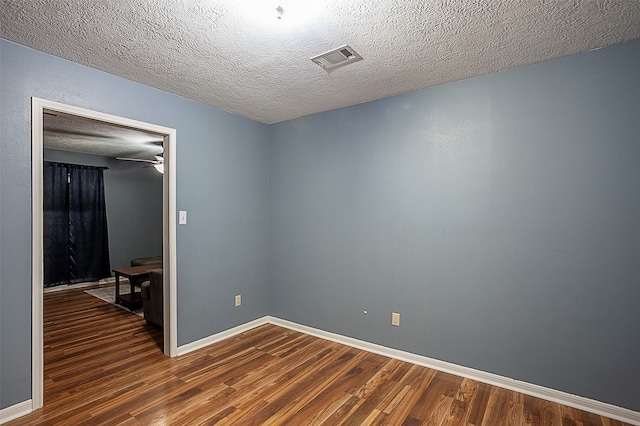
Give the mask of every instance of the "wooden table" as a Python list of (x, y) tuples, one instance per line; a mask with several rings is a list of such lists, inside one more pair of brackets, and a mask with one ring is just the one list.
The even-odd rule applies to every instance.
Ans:
[[(127, 307), (132, 310), (136, 309), (142, 305), (142, 300), (140, 292), (135, 292), (135, 288), (136, 282), (140, 282), (149, 276), (149, 271), (155, 269), (162, 269), (162, 263), (151, 264), (138, 266), (113, 269), (116, 281), (115, 286), (115, 303), (117, 303)], [(130, 293), (121, 295), (120, 292), (120, 277), (128, 278), (130, 282)]]

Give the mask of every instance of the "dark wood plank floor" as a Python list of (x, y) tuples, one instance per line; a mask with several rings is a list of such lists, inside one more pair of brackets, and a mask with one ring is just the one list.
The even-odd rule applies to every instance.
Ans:
[(189, 425), (196, 424), (245, 425), (438, 425), (624, 425), (623, 423), (546, 401), (349, 347), (271, 325), (262, 326), (208, 347), (174, 359), (162, 355), (162, 330), (146, 325), (144, 320), (84, 293), (83, 289), (75, 289), (45, 294), (45, 404), (44, 408), (12, 422), (7, 425)]

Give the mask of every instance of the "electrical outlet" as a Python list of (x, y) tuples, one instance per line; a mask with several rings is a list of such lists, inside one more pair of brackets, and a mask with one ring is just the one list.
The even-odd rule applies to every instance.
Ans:
[(241, 295), (236, 295), (235, 298), (235, 305), (236, 307), (241, 305)]
[(395, 313), (392, 313), (392, 320), (391, 322), (393, 326), (400, 326), (400, 315), (401, 314), (393, 312)]

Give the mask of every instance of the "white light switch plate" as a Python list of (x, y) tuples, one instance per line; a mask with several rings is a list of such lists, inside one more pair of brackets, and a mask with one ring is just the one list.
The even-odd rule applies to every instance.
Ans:
[(186, 224), (187, 222), (187, 211), (179, 211), (179, 224)]

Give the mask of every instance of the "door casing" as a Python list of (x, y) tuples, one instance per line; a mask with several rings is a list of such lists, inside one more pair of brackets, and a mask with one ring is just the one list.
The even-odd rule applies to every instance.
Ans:
[(177, 356), (177, 307), (176, 232), (176, 129), (165, 127), (34, 97), (32, 101), (32, 319), (32, 411), (43, 407), (44, 391), (43, 301), (43, 171), (43, 115), (45, 111), (58, 112), (155, 133), (163, 135), (164, 160), (163, 187), (163, 288), (164, 316), (164, 354), (171, 357)]

